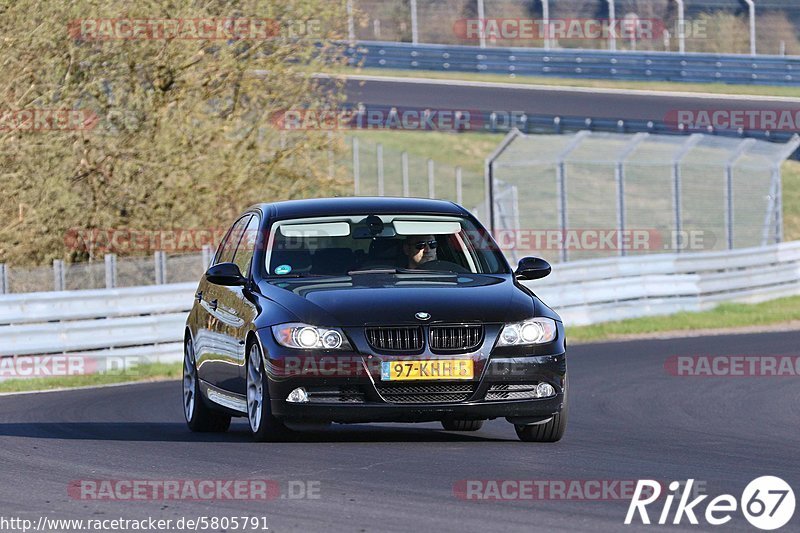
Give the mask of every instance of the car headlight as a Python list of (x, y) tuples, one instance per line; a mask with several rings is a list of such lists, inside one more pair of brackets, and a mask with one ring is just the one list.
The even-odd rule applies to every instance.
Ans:
[(555, 321), (550, 318), (533, 318), (522, 322), (507, 324), (502, 329), (498, 343), (498, 346), (514, 346), (543, 344), (551, 342), (556, 338), (557, 332), (557, 327)]
[(298, 349), (348, 350), (352, 350), (352, 348), (341, 330), (334, 328), (323, 328), (301, 323), (290, 323), (277, 325), (272, 327), (273, 334), (277, 342), (283, 346)]

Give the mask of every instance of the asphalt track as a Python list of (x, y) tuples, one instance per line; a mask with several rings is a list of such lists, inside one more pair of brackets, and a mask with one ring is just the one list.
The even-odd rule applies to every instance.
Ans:
[[(569, 428), (563, 441), (556, 444), (527, 444), (518, 441), (511, 425), (503, 420), (490, 421), (478, 433), (447, 433), (434, 424), (334, 426), (329, 430), (304, 433), (294, 442), (259, 444), (251, 442), (244, 421), (236, 421), (228, 434), (214, 436), (191, 434), (184, 426), (179, 382), (153, 383), (110, 388), (0, 397), (0, 517), (133, 519), (247, 515), (264, 516), (271, 531), (623, 531), (649, 528), (623, 526), (628, 500), (466, 501), (453, 495), (458, 480), (631, 480), (651, 478), (667, 481), (691, 478), (705, 482), (709, 495), (729, 493), (738, 498), (749, 481), (763, 475), (779, 475), (798, 491), (800, 484), (800, 390), (797, 377), (724, 378), (674, 377), (663, 368), (669, 355), (798, 355), (798, 332), (730, 336), (625, 342), (571, 347), (568, 361), (572, 391)], [(319, 499), (277, 499), (270, 501), (87, 501), (68, 497), (67, 484), (79, 479), (265, 479), (277, 480), (285, 494), (290, 480), (319, 482)], [(648, 530), (723, 531), (754, 530), (739, 512), (724, 526), (654, 526)], [(784, 530), (798, 530), (800, 511)]]
[(584, 117), (615, 119), (664, 121), (670, 119), (675, 120), (676, 112), (681, 110), (698, 111), (770, 111), (789, 110), (800, 111), (800, 99), (742, 96), (711, 95), (644, 91), (632, 91), (555, 87), (527, 87), (523, 85), (480, 83), (460, 83), (453, 81), (397, 78), (382, 80), (374, 77), (350, 78), (345, 82), (348, 103), (357, 104), (452, 110), (491, 111), (501, 113), (522, 112), (538, 115)]

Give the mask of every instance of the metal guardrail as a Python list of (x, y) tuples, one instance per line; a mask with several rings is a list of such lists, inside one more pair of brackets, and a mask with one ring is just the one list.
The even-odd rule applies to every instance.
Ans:
[[(584, 261), (557, 266), (551, 277), (526, 284), (560, 313), (568, 327), (638, 317), (708, 309), (722, 302), (754, 302), (800, 294), (800, 241), (766, 247), (707, 253), (626, 257)], [(0, 357), (77, 353), (88, 361), (131, 356), (166, 362), (181, 361), (183, 326), (196, 283), (181, 284), (106, 290), (43, 293), (1, 296), (3, 312), (0, 328)], [(90, 369), (103, 369), (108, 365), (89, 365)], [(10, 376), (0, 374), (0, 380)]]
[(490, 73), (520, 76), (536, 76), (635, 81), (658, 81), (796, 86), (800, 84), (800, 57), (658, 52), (614, 52), (598, 50), (551, 50), (520, 48), (482, 48), (471, 46), (396, 43), (392, 42), (359, 42), (346, 48), (349, 64), (373, 68)]
[[(19, 327), (25, 325), (55, 321), (64, 322), (68, 321), (89, 320), (185, 312), (191, 308), (193, 291), (197, 282), (157, 286), (147, 286), (126, 288), (10, 294), (0, 298), (0, 331), (7, 326)], [(15, 353), (0, 344), (0, 355)]]
[(12, 355), (36, 355), (86, 352), (94, 350), (131, 349), (180, 342), (187, 313), (191, 308), (196, 282), (171, 285), (80, 291), (16, 294), (0, 297), (0, 357)]
[(642, 256), (582, 261), (556, 266), (552, 275), (544, 280), (528, 283), (529, 287), (558, 310), (567, 325), (583, 325), (686, 311), (701, 311), (710, 309), (722, 302), (742, 302), (753, 303), (781, 297), (800, 295), (800, 242), (796, 241), (759, 248), (752, 248), (720, 252)]

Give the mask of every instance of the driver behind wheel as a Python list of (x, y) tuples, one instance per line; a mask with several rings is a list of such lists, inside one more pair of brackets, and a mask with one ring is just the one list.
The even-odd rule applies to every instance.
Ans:
[(408, 236), (403, 245), (403, 250), (408, 259), (408, 269), (418, 269), (425, 263), (437, 260), (437, 242), (433, 235), (426, 235), (422, 236)]

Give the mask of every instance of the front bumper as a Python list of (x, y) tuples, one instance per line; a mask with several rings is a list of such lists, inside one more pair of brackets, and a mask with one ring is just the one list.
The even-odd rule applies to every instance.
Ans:
[(271, 400), (274, 415), (281, 419), (302, 422), (366, 423), (371, 422), (428, 422), (449, 419), (469, 419), (480, 420), (506, 417), (517, 423), (533, 423), (547, 420), (562, 410), (564, 395), (560, 394), (553, 398), (540, 400), (501, 402), (467, 402), (455, 404), (426, 404), (422, 405), (392, 404), (329, 405), (325, 404), (291, 404), (281, 400)]
[[(347, 377), (308, 375), (290, 377), (268, 373), (272, 414), (281, 419), (302, 422), (337, 422), (341, 423), (394, 422), (424, 422), (448, 419), (489, 419), (505, 417), (516, 423), (533, 423), (547, 419), (560, 412), (563, 408), (566, 379), (566, 354), (511, 357), (491, 357), (481, 365), (480, 375), (470, 381), (405, 382), (408, 386), (422, 391), (451, 386), (466, 386), (470, 392), (460, 401), (437, 402), (416, 398), (411, 402), (387, 400), (386, 383), (382, 383), (379, 376), (365, 372), (361, 376)], [(555, 390), (555, 396), (538, 399), (487, 399), (487, 394), (499, 385), (522, 386), (548, 382)], [(285, 401), (290, 392), (299, 386), (309, 391), (310, 402), (305, 403), (293, 403)], [(342, 391), (351, 391), (347, 401), (335, 400)], [(323, 392), (328, 395), (324, 401), (317, 401), (315, 392)], [(352, 401), (357, 397), (361, 401)]]

